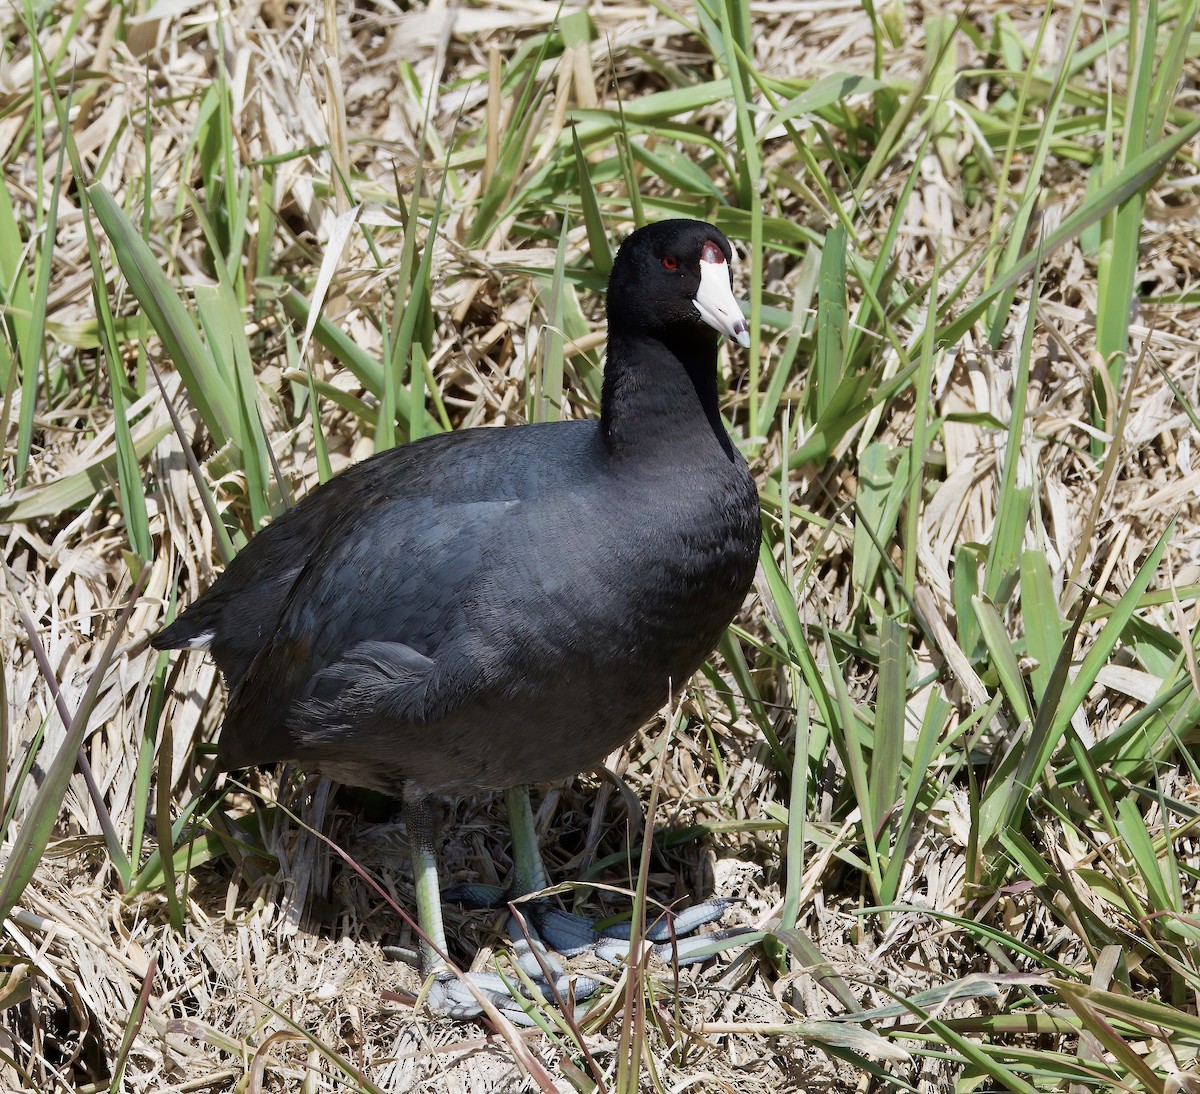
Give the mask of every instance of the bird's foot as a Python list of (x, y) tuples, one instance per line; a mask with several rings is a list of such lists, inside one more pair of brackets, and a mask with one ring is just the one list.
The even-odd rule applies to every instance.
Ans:
[[(715, 899), (691, 907), (677, 913), (665, 912), (647, 923), (641, 934), (641, 940), (659, 960), (681, 966), (702, 962), (731, 947), (749, 929), (735, 928), (699, 935), (694, 933), (700, 928), (720, 920), (731, 902), (723, 899)], [(632, 925), (627, 921), (600, 928), (591, 919), (547, 906), (534, 911), (531, 916), (540, 937), (557, 952), (569, 958), (589, 951), (612, 964), (624, 963), (629, 957)]]
[[(613, 965), (628, 961), (632, 925), (626, 922), (600, 928), (591, 919), (551, 907), (548, 901), (536, 899), (518, 903), (522, 918), (510, 917), (508, 930), (513, 940), (512, 955), (517, 968), (510, 977), (496, 972), (459, 973), (444, 966), (436, 970), (424, 999), (433, 1012), (464, 1021), (483, 1015), (491, 1005), (516, 1024), (534, 1025), (533, 1009), (547, 1004), (561, 1006), (568, 1000), (584, 1003), (600, 988), (600, 981), (587, 977), (569, 977), (555, 954), (570, 958), (590, 952)], [(717, 898), (677, 913), (665, 912), (645, 925), (640, 942), (661, 960), (681, 966), (697, 963), (742, 943), (742, 935), (754, 933), (743, 927), (694, 936), (697, 929), (720, 919), (731, 902)], [(478, 908), (501, 907), (508, 895), (496, 886), (464, 885), (444, 893), (445, 898)]]
[[(700, 927), (719, 921), (732, 902), (724, 899), (714, 899), (678, 912), (665, 911), (648, 922), (641, 934), (642, 942), (650, 944), (651, 952), (666, 962), (684, 965), (701, 962), (736, 945), (736, 939), (749, 932), (749, 928), (736, 928), (699, 935), (694, 934)], [(591, 919), (554, 908), (545, 900), (532, 900), (519, 905), (536, 933), (532, 937), (543, 942), (557, 953), (569, 959), (590, 951), (613, 965), (628, 959), (631, 924), (626, 921), (601, 928)], [(445, 897), (476, 908), (501, 907), (508, 898), (503, 890), (495, 886), (467, 884), (445, 893)]]
[(490, 1005), (515, 1024), (529, 1026), (536, 1024), (533, 1016), (534, 1008), (548, 1004), (561, 1006), (569, 999), (575, 1002), (585, 1001), (595, 993), (600, 985), (598, 981), (584, 977), (570, 979), (556, 958), (539, 942), (521, 938), (516, 940), (511, 953), (519, 971), (507, 977), (497, 972), (477, 972), (463, 973), (444, 967), (435, 970), (425, 998), (428, 1006), (435, 1013), (459, 1020), (468, 1020), (485, 1014)]

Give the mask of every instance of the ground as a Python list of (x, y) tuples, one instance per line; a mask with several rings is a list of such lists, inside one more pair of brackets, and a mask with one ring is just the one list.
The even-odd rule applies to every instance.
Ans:
[[(340, 4), (14, 5), (0, 56), (0, 365), (4, 454), (0, 522), (8, 597), (0, 602), (4, 969), (0, 990), (0, 1085), (17, 1090), (1197, 1090), (1197, 603), (1200, 588), (1198, 238), (1195, 3), (1106, 7), (758, 2), (752, 5)], [(596, 771), (537, 793), (538, 823), (553, 881), (600, 881), (557, 896), (603, 916), (628, 906), (648, 822), (655, 836), (643, 888), (662, 903), (731, 896), (724, 924), (769, 932), (701, 966), (569, 964), (614, 986), (587, 1017), (538, 1008), (543, 1028), (452, 1022), (412, 1005), (421, 980), (386, 948), (411, 942), (408, 844), (386, 806), (291, 770), (243, 773), (200, 795), (225, 699), (217, 669), (200, 654), (157, 654), (146, 639), (205, 588), (252, 531), (313, 485), (378, 448), (439, 430), (598, 412), (606, 256), (638, 222), (671, 215), (712, 219), (732, 238), (753, 344), (722, 351), (722, 410), (761, 487), (766, 548), (753, 594), (712, 660), (680, 700)], [(484, 798), (446, 804), (442, 882), (504, 881), (510, 865), (501, 803)], [(486, 968), (505, 947), (502, 916), (446, 906), (454, 957)]]

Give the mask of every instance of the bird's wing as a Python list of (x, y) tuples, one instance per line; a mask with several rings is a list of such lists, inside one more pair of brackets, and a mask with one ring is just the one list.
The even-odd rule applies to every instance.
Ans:
[[(495, 610), (496, 601), (536, 595), (513, 571), (522, 565), (520, 544), (527, 539), (529, 503), (516, 500), (463, 501), (429, 496), (379, 500), (327, 531), (287, 593), (277, 625), (232, 694), (221, 736), (218, 758), (223, 767), (232, 768), (284, 758), (298, 758), (298, 741), (322, 735), (332, 740), (370, 712), (410, 722), (428, 721), (489, 685), (505, 641), (504, 612)], [(495, 657), (478, 656), (478, 613), (484, 613), (501, 628), (492, 635)]]
[[(310, 556), (329, 542), (336, 540), (353, 520), (373, 511), (378, 503), (428, 491), (428, 465), (454, 461), (456, 449), (470, 450), (479, 440), (466, 434), (445, 434), (389, 450), (353, 466), (310, 493), (256, 534), (213, 584), (172, 623), (151, 640), (155, 648), (209, 648), (233, 691), (279, 623), (283, 606)], [(457, 449), (448, 441), (458, 440)]]

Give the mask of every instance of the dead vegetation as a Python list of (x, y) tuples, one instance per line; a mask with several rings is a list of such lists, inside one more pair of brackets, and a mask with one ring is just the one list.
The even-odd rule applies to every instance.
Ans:
[[(292, 4), (13, 7), (0, 60), (0, 300), (4, 303), (3, 684), (4, 920), (0, 1083), (15, 1090), (505, 1090), (1192, 1089), (1196, 1086), (1196, 591), (1200, 584), (1197, 233), (1194, 2), (1135, 12), (980, 3), (958, 18), (931, 7), (774, 0), (742, 6), (591, 4), (587, 17), (543, 3), (348, 6)], [(295, 772), (249, 774), (220, 805), (244, 826), (231, 856), (207, 818), (189, 813), (224, 698), (214, 666), (196, 654), (170, 663), (144, 643), (173, 609), (197, 596), (259, 519), (375, 447), (437, 429), (596, 413), (603, 343), (599, 225), (612, 245), (642, 216), (704, 215), (737, 241), (755, 343), (727, 357), (726, 415), (759, 477), (771, 557), (742, 620), (687, 697), (672, 733), (651, 724), (601, 772), (546, 791), (538, 818), (551, 875), (633, 888), (652, 786), (660, 799), (647, 890), (657, 901), (733, 896), (726, 922), (776, 932), (767, 949), (734, 950), (698, 971), (571, 964), (615, 984), (603, 1011), (530, 1032), (436, 1021), (395, 996), (421, 987), (383, 948), (412, 940), (399, 913), (415, 905), (404, 837), (374, 806)], [(494, 801), (453, 804), (441, 852), (447, 881), (503, 881), (509, 864)], [(446, 909), (457, 957), (486, 965), (505, 944), (497, 916)], [(166, 287), (201, 338), (197, 365), (152, 301)], [(628, 905), (626, 894), (587, 887), (560, 898), (603, 915)], [(149, 269), (119, 230), (121, 213), (153, 258)], [(138, 579), (143, 586), (126, 624), (116, 622)], [(153, 850), (172, 844), (168, 877)]]

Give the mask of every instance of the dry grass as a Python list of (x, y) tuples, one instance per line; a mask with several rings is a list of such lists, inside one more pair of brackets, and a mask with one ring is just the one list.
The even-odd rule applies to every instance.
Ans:
[[(1012, 554), (1044, 556), (1059, 639), (1086, 584), (1099, 599), (1079, 632), (1076, 670), (1173, 517), (1176, 524), (1136, 616), (1068, 722), (1083, 749), (1110, 738), (1193, 665), (1200, 549), (1198, 225), (1194, 139), (1146, 189), (1125, 367), (1096, 415), (1098, 316), (1111, 315), (1095, 226), (1044, 254), (1036, 280), (1022, 275), (992, 343), (984, 316), (944, 346), (923, 342), (931, 278), (939, 301), (963, 284), (942, 326), (991, 285), (1001, 254), (972, 267), (1028, 185), (1043, 188), (1026, 235), (1032, 248), (1079, 208), (1109, 131), (1102, 106), (1132, 97), (1128, 55), (1115, 46), (1075, 72), (1042, 168), (1031, 151), (1049, 108), (1032, 93), (1009, 170), (985, 125), (1022, 91), (992, 43), (1036, 40), (1047, 72), (1101, 40), (1106, 23), (1089, 5), (1070, 45), (1071, 10), (975, 3), (936, 74), (933, 7), (888, 5), (898, 45), (879, 38), (859, 4), (764, 0), (751, 7), (760, 126), (789, 81), (873, 71), (876, 44), (893, 117), (932, 71), (908, 124), (888, 136), (884, 95), (865, 85), (796, 116), (811, 163), (783, 127), (758, 134), (764, 187), (750, 198), (727, 171), (745, 160), (728, 92), (637, 124), (633, 174), (651, 217), (675, 210), (718, 219), (743, 246), (738, 276), (749, 285), (755, 216), (763, 234), (763, 319), (758, 369), (730, 354), (726, 411), (762, 482), (770, 541), (830, 708), (787, 640), (787, 607), (764, 576), (734, 641), (763, 704), (761, 717), (727, 658), (695, 684), (664, 765), (656, 827), (696, 836), (653, 856), (649, 892), (663, 902), (715, 892), (738, 899), (725, 922), (769, 929), (798, 901), (774, 963), (755, 947), (694, 972), (650, 966), (653, 1002), (636, 1072), (646, 1090), (854, 1090), (1002, 1088), (952, 1038), (1008, 1043), (1028, 1089), (1165, 1089), (1173, 1071), (1194, 1085), (1196, 969), (1155, 932), (1194, 948), (1197, 786), (1190, 686), (1170, 715), (1183, 746), (1126, 768), (1096, 760), (1108, 798), (1069, 771), (1068, 745), (1037, 778), (1032, 804), (983, 849), (988, 780), (1031, 739), (999, 654), (964, 617), (963, 568), (1002, 540), (997, 518), (1029, 487)], [(21, 237), (20, 272), (46, 306), (40, 389), (7, 383), (3, 546), (11, 596), (0, 601), (8, 871), (90, 683), (102, 671), (81, 747), (99, 792), (74, 775), (41, 858), (4, 923), (0, 1016), (0, 1083), (13, 1089), (492, 1090), (620, 1086), (621, 1018), (550, 1037), (434, 1020), (388, 993), (418, 991), (417, 976), (382, 950), (412, 938), (399, 916), (313, 832), (327, 834), (404, 909), (415, 906), (404, 837), (347, 797), (294, 773), (252, 775), (223, 808), (261, 818), (261, 851), (194, 859), (174, 886), (122, 884), (103, 822), (140, 869), (157, 834), (192, 798), (224, 701), (214, 666), (193, 654), (175, 674), (145, 643), (172, 605), (197, 597), (221, 566), (220, 549), (166, 406), (175, 405), (227, 524), (252, 529), (253, 488), (237, 445), (216, 446), (106, 240), (99, 247), (126, 371), (152, 548), (138, 601), (110, 666), (102, 649), (133, 586), (129, 510), (114, 496), (115, 466), (69, 507), (51, 487), (120, 446), (97, 326), (91, 251), (70, 160), (63, 169), (52, 250), (42, 240), (62, 137), (24, 18), (14, 7), (0, 64), (0, 157)], [(591, 266), (568, 128), (667, 89), (722, 77), (691, 6), (593, 5), (591, 38), (536, 62), (555, 4), (325, 6), (284, 5), (38, 8), (37, 40), (74, 96), (69, 128), (88, 175), (116, 196), (183, 297), (214, 282), (214, 238), (231, 253), (265, 436), (293, 497), (317, 483), (323, 445), (335, 471), (373, 451), (374, 395), (351, 368), (282, 307), (291, 283), (369, 358), (386, 357), (388, 328), (407, 298), (411, 217), (427, 223), (444, 176), (446, 192), (430, 254), (427, 409), (455, 427), (523, 422), (540, 392), (561, 211), (570, 208), (566, 266)], [(607, 860), (601, 881), (629, 888), (665, 731), (650, 725), (600, 773), (548, 790), (537, 819), (555, 881)], [(801, 460), (815, 410), (817, 267), (804, 265), (843, 213), (850, 220), (848, 314), (871, 317), (864, 285), (897, 214), (882, 296), (890, 324), (872, 320), (855, 366), (880, 393), (911, 363), (927, 365)], [(923, 721), (939, 719), (926, 782), (884, 789), (880, 831), (917, 802), (893, 884), (879, 889), (864, 819), (879, 773), (856, 774), (853, 740), (884, 732), (884, 615), (903, 621), (900, 726), (906, 772)], [(507, 867), (496, 802), (457, 802), (447, 818), (443, 881), (502, 881)], [(593, 414), (602, 299), (573, 281), (563, 414)], [(1039, 616), (1013, 570), (986, 593), (1040, 704), (1051, 667), (1030, 646)], [(985, 975), (923, 1025), (906, 1009), (874, 1020), (875, 1039), (821, 1021), (974, 975)], [(588, 162), (613, 240), (633, 226), (620, 128)], [(483, 966), (503, 944), (495, 916), (446, 909), (455, 954)], [(1162, 1004), (1179, 1020), (1134, 1019), (1062, 987), (1070, 969), (1094, 989)], [(529, 128), (488, 68), (545, 83)], [(515, 178), (482, 239), (476, 216), (518, 135)], [(0, 264), (11, 351), (22, 313), (15, 268)], [(806, 333), (769, 413), (764, 393), (789, 360), (795, 306)], [(1147, 860), (1181, 890), (1175, 915), (1159, 907)], [(888, 151), (859, 191), (843, 173), (871, 162), (868, 129)], [(1054, 1073), (1055, 1053), (1081, 1066), (1104, 1060), (1094, 1084)], [(611, 915), (625, 900), (602, 889), (577, 896), (585, 908)], [(914, 491), (890, 492), (914, 450), (923, 460)], [(1031, 998), (1047, 1001), (1027, 1027), (1002, 1023)], [(1121, 798), (1138, 810), (1151, 851), (1142, 856)], [(306, 399), (309, 371), (322, 388), (318, 435)], [(1015, 434), (1007, 432), (1026, 364), (1029, 394)], [(246, 193), (236, 202), (219, 185), (227, 162)], [(49, 671), (40, 668), (21, 612), (31, 619)], [(35, 260), (50, 263), (44, 294), (33, 279)], [(1191, 117), (1188, 89), (1167, 132)], [(571, 966), (616, 982), (627, 970)], [(814, 975), (804, 937), (827, 964)]]

